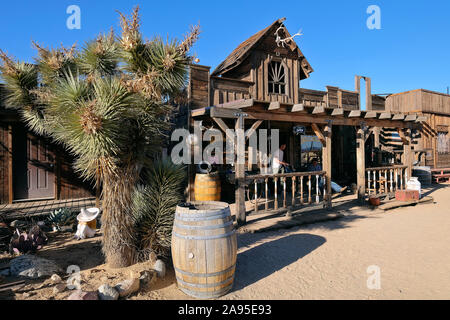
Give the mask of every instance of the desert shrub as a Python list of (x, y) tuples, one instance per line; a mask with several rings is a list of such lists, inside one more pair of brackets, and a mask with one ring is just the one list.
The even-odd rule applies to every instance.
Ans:
[(183, 198), (183, 189), (185, 181), (185, 171), (183, 167), (172, 163), (170, 159), (165, 160), (156, 160), (153, 165), (146, 170), (143, 184), (138, 186), (133, 194), (132, 201), (132, 214), (134, 223), (136, 247), (139, 261), (146, 261), (152, 251), (158, 256), (166, 257), (170, 255), (171, 237), (175, 211), (177, 206)]

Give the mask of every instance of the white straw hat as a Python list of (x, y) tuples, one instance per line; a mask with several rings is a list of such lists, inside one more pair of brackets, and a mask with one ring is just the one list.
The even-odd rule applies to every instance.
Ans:
[(100, 211), (98, 208), (90, 208), (86, 209), (82, 208), (80, 214), (78, 214), (77, 219), (80, 222), (89, 222), (97, 218), (98, 215)]

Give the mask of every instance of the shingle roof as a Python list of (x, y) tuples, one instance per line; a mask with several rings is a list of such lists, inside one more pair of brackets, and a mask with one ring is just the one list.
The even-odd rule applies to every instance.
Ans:
[[(271, 30), (274, 25), (281, 25), (285, 20), (285, 18), (282, 18), (275, 21), (270, 25), (264, 29), (258, 32), (243, 42), (220, 64), (214, 70), (211, 75), (216, 76), (220, 75), (234, 68), (244, 61), (250, 51), (258, 42), (261, 39)], [(307, 78), (310, 72), (314, 72), (312, 68), (304, 57), (300, 50), (293, 40), (294, 43), (299, 54), (299, 56), (303, 58), (302, 68), (303, 68)], [(287, 36), (290, 36), (286, 29)]]

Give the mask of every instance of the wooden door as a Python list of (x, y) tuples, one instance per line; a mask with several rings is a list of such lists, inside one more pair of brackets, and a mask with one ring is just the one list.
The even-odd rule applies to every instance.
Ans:
[(30, 133), (27, 134), (27, 169), (28, 191), (28, 199), (51, 198), (55, 197), (55, 179), (54, 174), (55, 160), (54, 153), (50, 150), (48, 141), (41, 137), (37, 137)]

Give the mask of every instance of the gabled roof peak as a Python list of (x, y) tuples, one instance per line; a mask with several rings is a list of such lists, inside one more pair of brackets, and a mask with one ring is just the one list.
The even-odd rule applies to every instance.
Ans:
[[(270, 31), (276, 26), (278, 28), (283, 25), (284, 31), (287, 38), (291, 37), (289, 33), (283, 23), (287, 19), (283, 17), (275, 21), (267, 27), (265, 29), (261, 30), (243, 42), (234, 50), (231, 53), (222, 63), (218, 65), (212, 73), (213, 76), (218, 76), (223, 74), (231, 70), (241, 64), (250, 53), (251, 49), (255, 47), (261, 39), (268, 35)], [(299, 60), (302, 60), (302, 69), (306, 77), (308, 77), (310, 73), (314, 71), (306, 59), (297, 45), (294, 40), (290, 40), (288, 46), (294, 51), (296, 50), (298, 54)]]

